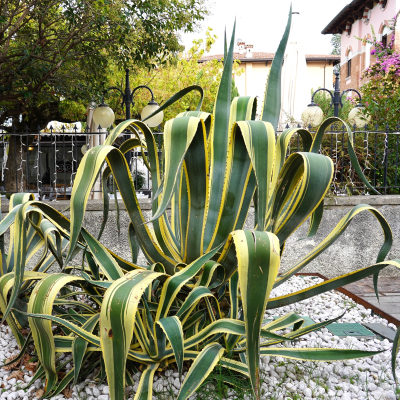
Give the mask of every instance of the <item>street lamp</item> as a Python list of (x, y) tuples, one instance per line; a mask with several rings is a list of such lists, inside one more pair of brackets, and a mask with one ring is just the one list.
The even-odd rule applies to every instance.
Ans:
[[(126, 78), (125, 93), (119, 87), (111, 87), (105, 90), (104, 94), (111, 90), (117, 90), (122, 95), (122, 104), (125, 105), (126, 115), (126, 119), (131, 119), (131, 105), (134, 106), (133, 98), (135, 91), (144, 88), (151, 92), (151, 101), (143, 108), (141, 115), (142, 120), (156, 111), (160, 107), (155, 101), (153, 92), (148, 86), (144, 85), (137, 86), (131, 93), (129, 77), (129, 70), (127, 67), (126, 72)], [(103, 128), (107, 128), (114, 122), (115, 116), (113, 111), (108, 105), (104, 103), (104, 95), (101, 104), (96, 108), (93, 114), (93, 119), (95, 123)], [(163, 111), (161, 111), (157, 114), (144, 122), (150, 127), (156, 127), (163, 121)], [(131, 158), (131, 152), (129, 151), (126, 156), (129, 165)], [(125, 140), (130, 139), (130, 134), (124, 134)]]
[(343, 108), (342, 98), (346, 93), (352, 91), (358, 94), (359, 102), (350, 112), (348, 117), (351, 122), (355, 123), (357, 127), (361, 127), (370, 122), (370, 116), (365, 117), (362, 111), (364, 107), (361, 101), (362, 100), (361, 95), (356, 89), (347, 89), (340, 94), (339, 73), (336, 72), (335, 86), (333, 95), (330, 90), (323, 88), (316, 90), (312, 96), (311, 102), (302, 114), (302, 120), (308, 125), (317, 126), (321, 124), (323, 119), (323, 113), (320, 107), (314, 102), (314, 98), (317, 92), (324, 91), (328, 92), (332, 99), (331, 106), (334, 105), (334, 116), (339, 117), (339, 106)]

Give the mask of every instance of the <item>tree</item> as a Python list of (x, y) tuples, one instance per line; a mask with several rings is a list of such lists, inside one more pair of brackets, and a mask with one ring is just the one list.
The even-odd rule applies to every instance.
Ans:
[(341, 53), (341, 34), (334, 34), (332, 37), (330, 42), (332, 46), (332, 50), (330, 54), (335, 55), (340, 55)]
[[(203, 110), (211, 113), (213, 112), (214, 102), (221, 78), (222, 64), (217, 60), (212, 60), (205, 62), (200, 62), (205, 52), (209, 52), (217, 37), (212, 34), (212, 29), (208, 28), (205, 39), (200, 39), (193, 41), (193, 45), (188, 51), (180, 53), (177, 57), (173, 56), (168, 57), (165, 63), (160, 65), (156, 68), (150, 70), (144, 67), (136, 67), (131, 73), (131, 88), (141, 85), (148, 85), (154, 93), (155, 99), (160, 105), (180, 90), (191, 85), (200, 85), (204, 90)], [(179, 101), (165, 110), (164, 122), (173, 118), (178, 114), (189, 109), (194, 111), (199, 101), (199, 94), (191, 92)], [(120, 94), (116, 91), (111, 91), (107, 93), (106, 101), (116, 114), (116, 123), (125, 119), (125, 111), (121, 103)], [(140, 118), (140, 112), (150, 100), (150, 94), (146, 89), (135, 92), (134, 103), (132, 110), (132, 118)], [(123, 90), (125, 86), (125, 74), (115, 66), (110, 65), (108, 73), (109, 78), (108, 86), (115, 86)], [(235, 74), (240, 75), (242, 71), (239, 65), (239, 61), (235, 61), (233, 67)]]
[[(331, 39), (332, 50), (331, 53), (333, 55), (341, 55), (341, 34), (334, 34)], [(334, 66), (334, 73), (339, 72), (340, 72), (340, 64), (338, 64)]]
[(239, 97), (240, 95), (238, 90), (235, 84), (235, 80), (233, 78), (232, 80), (232, 84), (231, 82), (232, 90), (232, 98)]
[(119, 67), (135, 65), (143, 65), (149, 67), (163, 63), (170, 54), (176, 54), (181, 48), (178, 41), (177, 31), (193, 31), (197, 21), (201, 20), (207, 12), (205, 6), (205, 0), (153, 0), (149, 1), (135, 0), (127, 2), (120, 0), (56, 0), (0, 0), (0, 124), (12, 117), (14, 126), (18, 129), (27, 125), (32, 129), (45, 126), (51, 119), (68, 120), (61, 105), (63, 99), (87, 103), (106, 81), (105, 72), (109, 63), (113, 62)]
[[(108, 79), (107, 72), (109, 63), (120, 69), (133, 64), (151, 68), (157, 65), (162, 65), (171, 54), (176, 54), (183, 48), (179, 44), (177, 31), (193, 31), (195, 26), (207, 13), (205, 0), (133, 0), (128, 2), (121, 0), (0, 0), (0, 126), (7, 122), (5, 130), (21, 132), (27, 127), (31, 132), (45, 127), (52, 120), (71, 122), (84, 119), (86, 104), (100, 93)], [(27, 146), (22, 146), (19, 137), (9, 143), (6, 185), (7, 191), (16, 191), (14, 176), (23, 183), (22, 169), (15, 170), (15, 159), (18, 165), (26, 158)]]

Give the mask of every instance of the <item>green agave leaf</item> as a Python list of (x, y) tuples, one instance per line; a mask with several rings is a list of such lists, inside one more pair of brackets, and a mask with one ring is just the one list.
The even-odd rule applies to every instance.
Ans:
[[(25, 217), (25, 211), (29, 203), (25, 203), (22, 207), (19, 208), (16, 214), (13, 230), (13, 240), (10, 240), (10, 249), (12, 251), (7, 254), (13, 254), (13, 257), (8, 257), (7, 261), (13, 262), (11, 265), (13, 266), (14, 276), (15, 280), (7, 306), (5, 310), (3, 310), (3, 320), (6, 320), (15, 302), (20, 290), (22, 283), (26, 261), (27, 237), (28, 223)], [(10, 236), (11, 234), (11, 228), (10, 230)]]
[(346, 128), (348, 135), (347, 147), (351, 163), (356, 172), (358, 176), (368, 188), (377, 194), (380, 194), (368, 181), (364, 175), (358, 161), (358, 159), (354, 149), (354, 138), (353, 133), (351, 129), (347, 123), (337, 117), (330, 117), (325, 120), (321, 125), (317, 132), (312, 145), (311, 152), (318, 153), (321, 145), (323, 136), (325, 132), (332, 123), (338, 122), (342, 124)]
[[(240, 290), (243, 307), (243, 311), (246, 330), (247, 345), (246, 349), (250, 378), (256, 398), (260, 399), (258, 370), (259, 360), (259, 339), (264, 313), (272, 287), (278, 273), (280, 263), (279, 248), (279, 239), (273, 234), (268, 232), (234, 231), (232, 235), (236, 250), (237, 256)], [(253, 290), (256, 286), (259, 290)]]
[(163, 274), (158, 272), (143, 270), (136, 270), (126, 274), (121, 278), (115, 281), (107, 290), (104, 297), (100, 313), (100, 339), (103, 357), (104, 358), (110, 392), (113, 399), (124, 399), (125, 380), (126, 362), (129, 351), (134, 329), (135, 319), (137, 309), (139, 301), (147, 286), (155, 279)]
[(352, 208), (341, 220), (328, 236), (309, 253), (295, 265), (283, 274), (277, 278), (274, 287), (278, 286), (288, 280), (292, 276), (303, 268), (336, 241), (347, 228), (350, 223), (355, 216), (362, 212), (367, 211), (371, 212), (381, 225), (384, 235), (384, 242), (381, 247), (377, 257), (377, 262), (383, 261), (386, 257), (391, 248), (393, 241), (393, 237), (391, 229), (383, 215), (373, 207), (364, 204), (360, 204)]
[(171, 200), (173, 194), (173, 190), (177, 180), (178, 173), (180, 170), (186, 154), (195, 136), (199, 135), (204, 138), (205, 134), (204, 123), (199, 119), (192, 117), (181, 117), (170, 120), (165, 124), (164, 133), (165, 167), (165, 172), (164, 183), (161, 202), (151, 220), (154, 220), (160, 217), (164, 212)]
[[(66, 258), (66, 263), (71, 259), (73, 250), (78, 240), (82, 225), (85, 209), (91, 188), (102, 165), (106, 158), (114, 177), (117, 183), (128, 214), (134, 226), (142, 248), (145, 255), (152, 263), (158, 261), (162, 262), (166, 267), (167, 271), (172, 272), (175, 262), (164, 254), (152, 237), (152, 235), (147, 226), (138, 202), (128, 166), (124, 156), (118, 149), (108, 145), (102, 145), (91, 149), (83, 158), (79, 166), (71, 197), (71, 223), (70, 248)], [(120, 124), (117, 128), (126, 125), (126, 122)]]
[(213, 293), (206, 287), (199, 286), (193, 289), (189, 294), (180, 308), (176, 316), (180, 318), (184, 324), (185, 322), (193, 310), (201, 299), (207, 296), (214, 297)]
[(32, 332), (29, 332), (29, 333), (22, 347), (20, 352), (17, 357), (13, 358), (12, 360), (7, 363), (4, 363), (4, 364), (0, 366), (0, 368), (2, 368), (17, 362), (21, 360), (25, 354), (29, 345), (31, 342)]
[(131, 251), (132, 261), (135, 265), (137, 262), (138, 256), (140, 248), (140, 245), (133, 225), (130, 221), (128, 231), (128, 238)]
[[(251, 163), (241, 133), (241, 128), (243, 123), (247, 128), (247, 124), (254, 124), (256, 121), (240, 122), (234, 125), (230, 133), (229, 138), (228, 154), (226, 158), (226, 171), (220, 213), (217, 219), (214, 231), (208, 245), (208, 250), (216, 245), (224, 242), (228, 236), (234, 229), (243, 207), (243, 201), (248, 189), (252, 172)], [(250, 187), (249, 191), (254, 193), (254, 187)], [(244, 188), (239, 191), (238, 188)], [(207, 244), (204, 241), (204, 246)]]
[[(152, 363), (147, 365), (147, 368), (143, 371), (136, 394), (133, 400), (152, 400), (153, 382), (154, 374), (158, 367), (160, 363)], [(123, 397), (120, 398), (123, 399)]]
[(181, 379), (183, 367), (184, 355), (184, 336), (181, 323), (177, 316), (163, 318), (157, 322), (161, 327), (168, 339), (170, 343), (173, 350), (178, 369), (180, 379)]
[(278, 183), (273, 196), (271, 216), (271, 229), (278, 237), (281, 243), (285, 242), (290, 235), (313, 213), (323, 199), (330, 186), (334, 169), (332, 160), (325, 156), (319, 154), (298, 152), (289, 156), (282, 169), (278, 179)]
[(217, 248), (206, 254), (202, 256), (166, 280), (162, 290), (156, 317), (156, 321), (167, 316), (169, 310), (179, 291), (186, 282), (194, 277), (205, 263), (217, 253), (222, 246), (218, 246)]
[[(74, 370), (72, 378), (74, 379), (74, 385), (78, 381), (79, 375), (85, 354), (89, 343), (81, 337), (78, 336), (74, 338), (72, 345), (72, 351), (74, 367)], [(84, 329), (91, 333), (92, 333), (95, 327), (99, 321), (100, 314), (96, 314), (85, 322), (81, 328)]]
[(358, 358), (370, 357), (376, 354), (382, 353), (384, 351), (367, 351), (347, 349), (336, 349), (314, 348), (296, 349), (298, 348), (272, 348), (270, 347), (261, 349), (260, 355), (279, 356), (292, 359), (307, 361), (337, 361)]
[[(28, 319), (35, 345), (36, 350), (41, 364), (45, 370), (46, 380), (45, 392), (48, 393), (53, 389), (58, 379), (55, 364), (55, 346), (52, 331), (51, 322), (29, 317)], [(28, 304), (28, 314), (36, 313), (40, 314), (44, 313), (51, 314), (55, 297), (63, 286), (69, 283), (76, 281), (83, 280), (83, 278), (61, 274), (54, 274), (48, 276), (39, 282), (33, 291)]]
[(81, 231), (83, 238), (84, 238), (93, 257), (103, 273), (111, 280), (115, 280), (120, 278), (124, 275), (121, 269), (118, 264), (115, 260), (104, 247), (104, 246), (86, 231), (86, 229), (82, 229)]
[(215, 227), (218, 225), (218, 219), (222, 210), (223, 205), (222, 199), (226, 176), (226, 156), (228, 148), (228, 135), (231, 100), (231, 89), (234, 43), (236, 22), (235, 22), (232, 33), (229, 49), (226, 57), (224, 60), (224, 67), (214, 107), (214, 125), (211, 131), (210, 140), (211, 157), (210, 174), (210, 186), (206, 212), (207, 217), (204, 234), (204, 241), (203, 248), (207, 250), (214, 234)]
[(224, 352), (223, 347), (217, 343), (211, 343), (206, 346), (196, 358), (189, 370), (178, 394), (177, 400), (185, 400), (192, 395), (195, 391), (208, 376), (212, 371), (214, 367), (220, 360)]
[(291, 27), (292, 13), (292, 6), (290, 6), (288, 21), (285, 31), (274, 57), (269, 74), (265, 93), (263, 109), (261, 119), (263, 121), (271, 123), (276, 132), (280, 116), (281, 104), (281, 74), (283, 61)]
[(67, 386), (72, 380), (74, 377), (74, 366), (62, 379), (55, 390), (50, 394), (43, 398), (54, 397), (60, 394)]
[(238, 123), (255, 175), (257, 183), (257, 189), (255, 199), (257, 203), (257, 220), (258, 230), (264, 231), (267, 219), (268, 205), (271, 197), (270, 186), (275, 159), (275, 131), (270, 123), (261, 121), (247, 121)]
[(270, 300), (267, 306), (267, 309), (273, 309), (292, 304), (299, 301), (310, 298), (316, 295), (341, 287), (369, 276), (385, 268), (387, 265), (392, 265), (400, 269), (400, 260), (396, 259), (395, 260), (385, 261), (367, 267), (336, 278), (325, 281), (319, 284), (288, 295), (274, 298)]
[(396, 363), (397, 355), (399, 351), (400, 345), (400, 329), (399, 327), (396, 333), (395, 338), (393, 342), (392, 351), (392, 358), (391, 362), (392, 372), (394, 378), (396, 382), (396, 384), (398, 383), (398, 379), (396, 375)]
[(196, 111), (200, 111), (203, 101), (204, 95), (203, 88), (197, 85), (191, 85), (193, 86), (188, 86), (188, 87), (181, 90), (175, 94), (169, 99), (162, 104), (155, 112), (151, 114), (143, 120), (143, 122), (152, 117), (156, 115), (160, 112), (173, 104), (184, 96), (192, 91), (197, 91), (199, 92), (201, 97), (200, 98), (199, 102), (196, 108)]

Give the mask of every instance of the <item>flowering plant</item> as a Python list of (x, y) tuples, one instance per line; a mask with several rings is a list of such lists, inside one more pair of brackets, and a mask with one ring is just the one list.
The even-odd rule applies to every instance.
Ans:
[[(400, 54), (395, 50), (394, 45), (395, 34), (393, 33), (389, 42), (385, 47), (382, 42), (377, 40), (373, 27), (372, 28), (372, 39), (363, 40), (374, 46), (371, 55), (376, 55), (376, 62), (364, 70), (361, 79), (367, 78), (368, 82), (361, 87), (363, 97), (363, 101), (366, 107), (364, 112), (371, 115), (371, 122), (378, 125), (383, 130), (388, 124), (391, 129), (395, 129), (396, 125), (400, 122), (399, 114), (400, 110)], [(396, 29), (397, 21), (400, 11), (390, 21), (390, 26), (393, 31)]]

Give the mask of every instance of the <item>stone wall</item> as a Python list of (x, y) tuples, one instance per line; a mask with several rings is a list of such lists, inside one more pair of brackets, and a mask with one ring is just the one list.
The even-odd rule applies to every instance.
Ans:
[[(374, 263), (383, 241), (383, 234), (379, 223), (371, 213), (367, 211), (356, 216), (339, 239), (306, 267), (302, 272), (317, 272), (329, 277), (333, 277), (362, 268)], [(308, 222), (296, 231), (287, 241), (282, 260), (282, 270), (289, 268), (307, 254), (330, 233), (343, 216), (357, 204), (367, 203), (377, 208), (388, 221), (392, 229), (394, 240), (393, 246), (388, 258), (392, 259), (400, 256), (400, 196), (358, 196), (329, 198), (325, 199), (325, 213), (318, 234), (312, 239), (299, 240), (307, 236)], [(121, 211), (120, 218), (121, 233), (118, 237), (116, 225), (116, 214), (114, 202), (110, 202), (110, 213), (106, 228), (101, 241), (103, 244), (122, 257), (130, 260), (130, 254), (127, 235), (129, 220), (122, 201), (119, 203)], [(95, 237), (100, 229), (102, 218), (102, 200), (97, 200), (89, 201), (83, 224)], [(149, 200), (142, 200), (141, 205), (147, 219), (150, 215), (151, 204)], [(251, 208), (246, 224), (245, 229), (251, 229), (254, 223), (254, 212)], [(61, 201), (51, 204), (61, 211), (69, 205), (69, 201)], [(387, 276), (400, 274), (394, 267), (389, 267), (381, 273)], [(3, 217), (8, 208), (8, 204), (2, 203)], [(142, 255), (139, 260), (139, 264), (144, 264), (145, 260)], [(65, 215), (69, 216), (67, 211)]]

